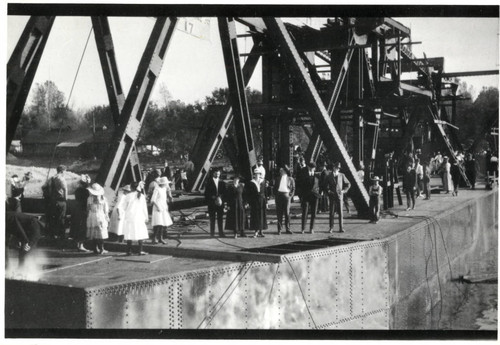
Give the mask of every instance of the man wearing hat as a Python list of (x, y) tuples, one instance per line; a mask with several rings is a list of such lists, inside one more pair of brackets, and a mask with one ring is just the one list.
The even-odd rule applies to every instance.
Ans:
[(371, 211), (371, 218), (370, 223), (377, 223), (380, 217), (380, 195), (382, 195), (382, 188), (379, 184), (380, 179), (378, 176), (374, 176), (371, 180), (372, 180), (372, 184), (369, 188), (368, 193), (370, 198), (369, 202), (369, 206)]
[(49, 182), (50, 184), (50, 201), (51, 205), (50, 220), (51, 218), (50, 227), (50, 232), (52, 236), (56, 236), (61, 239), (65, 239), (65, 220), (67, 207), (66, 203), (67, 197), (67, 186), (65, 176), (66, 167), (60, 164), (57, 168), (57, 174), (52, 177)]
[(207, 180), (205, 188), (204, 196), (208, 206), (208, 210), (210, 222), (210, 236), (213, 237), (215, 236), (215, 221), (217, 217), (218, 232), (220, 237), (225, 237), (223, 230), (223, 220), (224, 202), (222, 198), (225, 194), (226, 190), (226, 186), (224, 181), (220, 177), (220, 172), (218, 169), (214, 169), (212, 173), (212, 177)]
[(328, 193), (330, 206), (329, 211), (329, 232), (332, 233), (334, 225), (334, 215), (336, 211), (339, 216), (339, 232), (344, 232), (343, 225), (343, 210), (342, 206), (344, 194), (348, 191), (350, 187), (350, 183), (343, 173), (339, 171), (341, 166), (339, 162), (333, 164), (332, 173), (328, 177), (326, 183), (326, 189)]
[(279, 169), (279, 174), (276, 179), (274, 185), (274, 190), (276, 206), (277, 220), (278, 235), (281, 234), (283, 218), (283, 215), (285, 218), (285, 227), (287, 235), (293, 233), (290, 229), (290, 201), (293, 197), (295, 190), (295, 183), (293, 178), (289, 176), (290, 172), (288, 167), (289, 166), (285, 165)]
[(310, 162), (307, 166), (307, 174), (302, 174), (297, 184), (300, 184), (300, 189), (302, 194), (301, 199), (302, 216), (301, 229), (303, 234), (305, 231), (307, 216), (310, 209), (311, 214), (310, 233), (314, 233), (314, 225), (318, 202), (320, 196), (319, 183), (319, 179), (315, 172), (316, 165), (314, 162)]

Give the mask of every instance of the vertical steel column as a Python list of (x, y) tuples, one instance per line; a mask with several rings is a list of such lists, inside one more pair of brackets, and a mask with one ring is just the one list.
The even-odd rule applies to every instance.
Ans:
[[(336, 109), (337, 102), (345, 80), (354, 51), (352, 48), (347, 50), (343, 63), (338, 66), (332, 66), (332, 71), (331, 75), (333, 80), (334, 77), (333, 68), (338, 68), (338, 72), (334, 74), (337, 76), (332, 93), (328, 106), (328, 110), (329, 118), (333, 118), (333, 115)], [(320, 154), (323, 143), (317, 130), (315, 130), (310, 141), (306, 150), (305, 155), (306, 162), (312, 161), (316, 161)], [(355, 44), (354, 34), (353, 36), (352, 34), (349, 40), (348, 46), (351, 46)]]
[[(174, 31), (177, 20), (175, 17), (159, 17), (157, 19), (140, 62), (122, 111), (120, 118), (119, 124), (115, 130), (111, 146), (104, 159), (96, 179), (97, 182), (104, 186), (107, 195), (111, 197), (117, 190), (123, 177), (133, 146), (139, 135), (142, 124), (149, 100), (156, 81), (160, 73), (172, 35)], [(138, 165), (134, 166), (138, 169)]]
[(336, 129), (333, 124), (328, 112), (323, 103), (310, 77), (286, 28), (280, 19), (265, 17), (264, 21), (268, 29), (267, 33), (279, 49), (291, 70), (305, 83), (304, 94), (311, 107), (311, 116), (332, 158), (340, 162), (347, 178), (351, 181), (352, 200), (360, 216), (369, 216), (369, 198), (365, 188), (356, 171), (347, 152), (344, 147)]
[[(192, 157), (195, 168), (193, 175), (194, 177), (189, 188), (190, 191), (198, 190), (202, 187), (212, 163), (215, 158), (216, 154), (220, 147), (233, 120), (233, 112), (230, 103), (228, 102), (225, 107), (223, 113), (225, 114), (217, 125), (213, 132), (215, 134), (207, 140), (197, 140), (193, 152)], [(243, 67), (243, 76), (246, 87), (251, 77), (260, 58), (259, 52), (262, 50), (262, 42), (254, 42), (254, 45)]]
[(50, 32), (55, 18), (54, 16), (31, 16), (27, 23), (19, 40), (7, 64), (7, 117), (6, 140), (6, 150), (8, 151), (15, 134), (18, 125), (37, 69)]
[(237, 39), (236, 28), (234, 18), (218, 17), (219, 29), (228, 82), (230, 101), (235, 114), (234, 120), (236, 128), (239, 153), (239, 173), (245, 178), (249, 180), (252, 178), (252, 168), (256, 163), (256, 158), (253, 141), (253, 137), (251, 128), (250, 117), (245, 91), (246, 85), (240, 65), (240, 60), (237, 44)]
[[(109, 25), (108, 18), (103, 16), (91, 17), (93, 27), (95, 36), (96, 44), (100, 60), (111, 110), (115, 126), (118, 125), (120, 117), (125, 101), (125, 96), (123, 92), (116, 60), (112, 36)], [(141, 169), (134, 166), (139, 164), (139, 160), (135, 146), (133, 145), (131, 153), (131, 157), (127, 165), (127, 171), (129, 179), (137, 181), (142, 179), (141, 173)]]
[(353, 162), (357, 168), (359, 164), (364, 159), (363, 150), (363, 109), (355, 105), (360, 102), (359, 101), (363, 99), (364, 75), (364, 50), (358, 49), (355, 53), (355, 68), (351, 68), (352, 73), (351, 84), (351, 104), (354, 108), (352, 120), (353, 134)]

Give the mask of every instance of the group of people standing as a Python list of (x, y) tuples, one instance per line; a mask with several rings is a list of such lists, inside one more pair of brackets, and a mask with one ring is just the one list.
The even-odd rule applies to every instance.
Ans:
[[(93, 183), (88, 175), (82, 175), (78, 186), (75, 191), (75, 203), (71, 213), (70, 236), (76, 241), (78, 250), (84, 252), (90, 252), (83, 244), (90, 240), (92, 251), (96, 254), (105, 254), (104, 240), (108, 238), (110, 232), (114, 233), (120, 241), (126, 240), (127, 244), (127, 255), (132, 255), (132, 242), (137, 240), (139, 247), (137, 254), (142, 255), (148, 254), (143, 251), (143, 241), (149, 239), (148, 227), (149, 218), (145, 185), (144, 181), (134, 182), (119, 189), (112, 211), (105, 194), (104, 188), (97, 183)], [(57, 175), (48, 180), (44, 188), (50, 209), (48, 218), (57, 221), (47, 222), (48, 234), (61, 239), (65, 239), (65, 227), (67, 190), (64, 173), (67, 169), (63, 166), (59, 166)], [(168, 202), (172, 200), (169, 184), (169, 180), (165, 177), (159, 177), (150, 185), (151, 193), (150, 202), (152, 206), (151, 224), (153, 228), (153, 243), (165, 243), (163, 236), (167, 227), (173, 223), (168, 210)]]
[[(314, 161), (300, 168), (292, 178), (289, 166), (284, 165), (279, 168), (271, 188), (265, 178), (265, 170), (260, 159), (253, 173), (253, 179), (243, 184), (241, 176), (235, 175), (232, 182), (227, 184), (221, 179), (219, 170), (213, 170), (211, 177), (207, 180), (205, 190), (205, 198), (207, 202), (210, 222), (210, 235), (215, 237), (215, 225), (217, 221), (219, 237), (225, 237), (224, 229), (233, 231), (235, 238), (239, 236), (246, 237), (245, 229), (254, 230), (254, 237), (264, 237), (263, 230), (267, 229), (267, 215), (269, 192), (274, 193), (277, 218), (277, 232), (279, 236), (283, 230), (287, 234), (293, 234), (290, 228), (290, 206), (295, 194), (299, 197), (302, 211), (301, 226), (301, 232), (306, 233), (308, 217), (310, 213), (309, 233), (315, 233), (315, 221), (319, 201), (323, 194), (327, 195), (329, 208), (329, 233), (334, 232), (334, 215), (338, 214), (339, 232), (344, 232), (342, 207), (345, 193), (350, 189), (350, 182), (340, 171), (340, 163), (331, 164), (325, 172), (317, 173)], [(224, 205), (227, 205), (227, 214), (225, 227), (223, 227)]]

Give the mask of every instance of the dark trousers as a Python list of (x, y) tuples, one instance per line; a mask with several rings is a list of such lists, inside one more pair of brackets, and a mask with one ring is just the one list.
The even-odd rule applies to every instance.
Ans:
[(57, 236), (61, 238), (65, 238), (65, 222), (66, 212), (67, 206), (66, 201), (56, 201), (52, 206), (51, 214), (50, 231), (51, 236)]
[(374, 221), (378, 221), (380, 218), (380, 198), (377, 196), (370, 196), (369, 205), (371, 212), (371, 220)]
[(302, 231), (305, 231), (307, 216), (310, 208), (311, 217), (310, 230), (314, 229), (314, 226), (317, 208), (318, 203), (318, 199), (314, 196), (310, 196), (306, 197), (303, 196), (301, 201), (302, 215), (302, 221), (301, 225), (302, 227)]
[(343, 200), (340, 199), (343, 198), (336, 195), (330, 195), (329, 198), (329, 226), (330, 230), (333, 229), (334, 225), (334, 220), (335, 212), (337, 212), (339, 219), (339, 229), (343, 229), (343, 208), (342, 206)]
[(423, 183), (423, 178), (418, 176), (417, 174), (417, 195), (420, 195), (423, 191), (424, 190)]
[(424, 192), (426, 199), (430, 199), (431, 194), (430, 185), (430, 180), (424, 179), (423, 182), (423, 186)]
[(405, 191), (407, 200), (407, 208), (414, 208), (415, 206), (415, 190), (411, 189), (412, 190), (407, 190)]
[(219, 234), (223, 233), (223, 210), (224, 210), (223, 206), (210, 205), (209, 204), (208, 209), (210, 224), (210, 233), (211, 235), (215, 235), (215, 223), (217, 217), (217, 222)]
[(278, 232), (281, 232), (283, 225), (282, 220), (283, 222), (283, 215), (285, 219), (285, 228), (287, 232), (290, 231), (290, 197), (288, 192), (277, 192), (275, 199), (276, 204), (277, 222)]

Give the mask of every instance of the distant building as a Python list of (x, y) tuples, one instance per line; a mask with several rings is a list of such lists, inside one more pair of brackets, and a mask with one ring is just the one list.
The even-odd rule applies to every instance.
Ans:
[(21, 141), (23, 149), (23, 156), (51, 156), (55, 152), (55, 157), (80, 158), (94, 158), (92, 157), (102, 158), (107, 150), (114, 131), (106, 130), (96, 130), (95, 134), (91, 129), (77, 130), (72, 130), (69, 128), (64, 128), (60, 131), (55, 129), (49, 131), (33, 130), (28, 133)]

